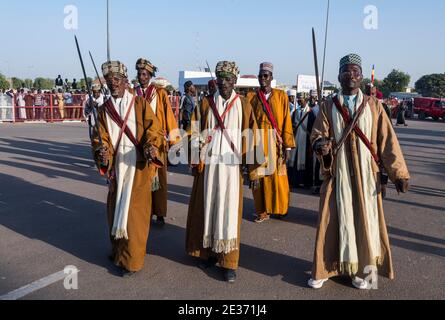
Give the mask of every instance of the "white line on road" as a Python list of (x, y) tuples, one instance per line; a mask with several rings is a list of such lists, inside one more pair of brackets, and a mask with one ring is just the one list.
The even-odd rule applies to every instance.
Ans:
[(65, 207), (58, 205), (55, 204), (55, 203), (47, 201), (42, 201), (39, 203), (37, 204), (45, 204), (56, 207), (58, 209), (70, 212), (70, 213), (74, 213), (74, 211)]
[(169, 194), (177, 195), (182, 196), (189, 198), (190, 197), (189, 193), (188, 195), (183, 193), (174, 192), (172, 191), (168, 191)]
[(61, 271), (36, 281), (4, 295), (0, 296), (0, 300), (17, 300), (22, 298), (34, 292), (44, 288), (64, 279), (68, 276), (65, 271)]

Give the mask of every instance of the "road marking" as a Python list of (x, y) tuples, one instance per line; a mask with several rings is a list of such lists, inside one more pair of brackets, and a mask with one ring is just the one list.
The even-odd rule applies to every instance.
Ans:
[(17, 300), (22, 298), (34, 292), (44, 288), (64, 279), (68, 276), (65, 271), (61, 271), (36, 281), (4, 295), (0, 296), (0, 300)]
[(72, 213), (74, 213), (74, 211), (65, 207), (58, 205), (55, 204), (55, 203), (44, 200), (45, 201), (42, 201), (38, 204), (45, 204), (56, 207), (58, 209), (59, 209)]
[(170, 191), (167, 192), (170, 194), (182, 196), (189, 198), (191, 196), (186, 194)]

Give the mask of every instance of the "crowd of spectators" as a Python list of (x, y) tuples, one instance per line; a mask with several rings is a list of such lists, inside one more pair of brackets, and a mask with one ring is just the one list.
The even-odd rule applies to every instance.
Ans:
[(78, 120), (84, 120), (83, 109), (84, 104), (87, 99), (87, 93), (85, 87), (79, 88), (79, 85), (75, 78), (71, 83), (68, 79), (62, 80), (60, 74), (55, 81), (53, 90), (43, 90), (39, 88), (26, 88), (23, 83), (20, 89), (0, 90), (0, 120), (11, 120), (14, 116), (12, 110), (15, 106), (15, 121), (19, 121)]

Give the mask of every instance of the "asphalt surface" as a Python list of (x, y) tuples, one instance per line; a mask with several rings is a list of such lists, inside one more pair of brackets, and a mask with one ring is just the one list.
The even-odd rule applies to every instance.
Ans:
[[(148, 243), (144, 270), (131, 279), (121, 279), (117, 269), (106, 259), (110, 249), (105, 215), (106, 185), (93, 166), (85, 124), (0, 124), (0, 298), (22, 287), (8, 298), (19, 297), (23, 299), (136, 299), (239, 300), (350, 299), (445, 299), (445, 122), (412, 121), (407, 128), (396, 128), (412, 175), (412, 187), (410, 193), (398, 196), (392, 185), (388, 192), (388, 197), (384, 204), (392, 248), (396, 277), (395, 282), (379, 277), (378, 290), (360, 291), (353, 288), (348, 279), (338, 278), (328, 282), (323, 289), (317, 291), (307, 288), (306, 283), (310, 276), (316, 229), (318, 206), (318, 198), (303, 190), (292, 190), (290, 214), (285, 221), (274, 220), (258, 225), (252, 222), (253, 204), (251, 192), (245, 188), (244, 213), (241, 238), (241, 256), (237, 282), (231, 285), (224, 282), (218, 268), (205, 272), (196, 267), (196, 260), (185, 255), (185, 227), (192, 180), (186, 167), (169, 168), (169, 212), (167, 223), (163, 228), (153, 225)], [(65, 290), (63, 280), (34, 283), (39, 280), (63, 271), (66, 266), (75, 266), (78, 270), (78, 290)]]

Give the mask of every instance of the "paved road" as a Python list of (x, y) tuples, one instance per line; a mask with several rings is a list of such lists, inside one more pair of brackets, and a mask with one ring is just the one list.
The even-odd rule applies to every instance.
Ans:
[[(87, 128), (82, 124), (48, 124), (0, 125), (0, 296), (13, 292), (8, 298), (40, 299), (275, 299), (445, 299), (445, 291), (445, 123), (423, 122), (409, 122), (410, 127), (397, 129), (412, 175), (412, 192), (398, 197), (392, 186), (385, 206), (397, 278), (393, 281), (379, 278), (379, 290), (361, 292), (352, 288), (348, 280), (338, 279), (328, 282), (321, 291), (307, 289), (306, 284), (310, 274), (317, 220), (318, 199), (304, 191), (295, 191), (291, 196), (291, 207), (288, 219), (284, 221), (273, 220), (268, 223), (257, 225), (252, 222), (253, 204), (251, 193), (246, 189), (244, 205), (245, 217), (242, 228), (241, 258), (237, 281), (233, 286), (223, 282), (218, 269), (205, 273), (194, 266), (197, 261), (185, 255), (184, 244), (187, 209), (192, 180), (185, 168), (173, 168), (169, 176), (169, 217), (165, 228), (152, 226), (145, 269), (132, 279), (121, 279), (107, 259), (109, 248), (105, 215), (106, 186), (93, 167), (88, 145)], [(78, 290), (65, 290), (60, 272), (69, 264), (78, 268)]]

